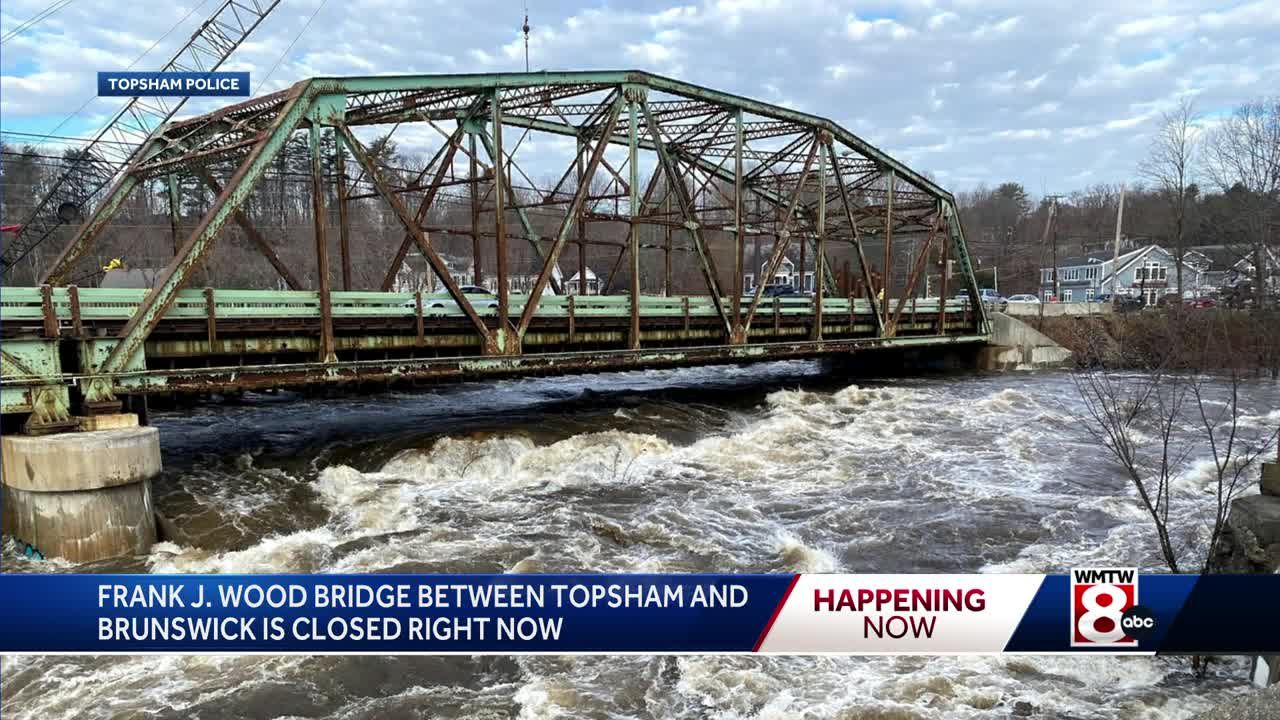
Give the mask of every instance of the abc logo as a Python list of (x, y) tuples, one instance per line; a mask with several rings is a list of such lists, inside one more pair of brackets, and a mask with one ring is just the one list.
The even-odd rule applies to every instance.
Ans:
[(1135, 605), (1122, 613), (1120, 626), (1124, 631), (1126, 636), (1139, 640), (1145, 639), (1154, 633), (1156, 626), (1156, 619), (1151, 610), (1142, 605)]

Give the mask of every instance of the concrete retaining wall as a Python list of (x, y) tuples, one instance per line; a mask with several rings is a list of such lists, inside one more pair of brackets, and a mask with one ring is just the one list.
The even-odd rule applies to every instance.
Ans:
[(1052, 339), (1023, 322), (1002, 313), (989, 314), (992, 331), (989, 345), (983, 348), (979, 355), (978, 364), (979, 369), (994, 370), (1017, 370), (1059, 367), (1071, 362), (1072, 353), (1059, 345)]
[(1039, 317), (1043, 306), (1043, 317), (1109, 315), (1114, 311), (1110, 303), (1047, 303), (1043, 304), (1021, 303), (1011, 303), (1004, 312), (1009, 315), (1019, 317)]

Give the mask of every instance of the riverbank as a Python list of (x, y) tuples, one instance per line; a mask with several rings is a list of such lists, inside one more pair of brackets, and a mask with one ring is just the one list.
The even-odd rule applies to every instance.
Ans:
[(1228, 310), (1153, 310), (1122, 314), (1075, 317), (1027, 318), (1027, 322), (1069, 350), (1077, 366), (1146, 370), (1157, 369), (1205, 371), (1233, 370), (1249, 375), (1256, 374), (1280, 377), (1280, 312), (1248, 312)]
[(1274, 720), (1280, 716), (1280, 685), (1273, 686), (1229, 701), (1210, 711), (1198, 715), (1192, 720)]

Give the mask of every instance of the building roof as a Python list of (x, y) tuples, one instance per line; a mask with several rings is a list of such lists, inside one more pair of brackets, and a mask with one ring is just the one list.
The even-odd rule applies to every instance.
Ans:
[(106, 272), (100, 282), (100, 287), (105, 288), (128, 289), (147, 289), (154, 288), (165, 270), (161, 268), (117, 268)]
[[(1070, 257), (1059, 261), (1058, 268), (1075, 267), (1086, 267), (1090, 265), (1098, 265), (1111, 262), (1113, 258), (1112, 253), (1096, 253), (1091, 255)], [(1147, 245), (1121, 254), (1118, 259), (1122, 267), (1140, 254), (1158, 245)], [(1051, 270), (1051, 267), (1045, 267), (1041, 270)]]

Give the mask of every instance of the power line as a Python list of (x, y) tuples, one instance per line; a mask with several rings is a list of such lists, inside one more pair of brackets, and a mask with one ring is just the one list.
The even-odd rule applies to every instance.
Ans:
[(51, 16), (68, 5), (73, 0), (58, 0), (15, 28), (0, 39), (0, 46), (4, 43), (38, 23)]
[(301, 37), (309, 27), (314, 19), (327, 3), (327, 0), (322, 0), (320, 4), (308, 19), (302, 28), (295, 36), (291, 42), (281, 54), (271, 68), (259, 83), (253, 94), (258, 95), (272, 75), (290, 52)]
[[(128, 65), (126, 70), (131, 70), (140, 62), (166, 38), (189, 18), (199, 9), (207, 4), (208, 0), (202, 0), (193, 7), (167, 31)], [(45, 137), (51, 137), (64, 127), (70, 120), (79, 115), (91, 104), (99, 98), (95, 95), (86, 100), (81, 106), (66, 117)]]

